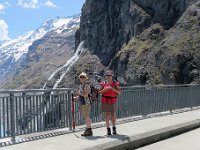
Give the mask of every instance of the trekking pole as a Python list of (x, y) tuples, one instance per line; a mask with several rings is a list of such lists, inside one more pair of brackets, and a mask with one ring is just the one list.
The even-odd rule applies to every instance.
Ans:
[(75, 105), (74, 94), (72, 92), (72, 127), (74, 131), (75, 129)]

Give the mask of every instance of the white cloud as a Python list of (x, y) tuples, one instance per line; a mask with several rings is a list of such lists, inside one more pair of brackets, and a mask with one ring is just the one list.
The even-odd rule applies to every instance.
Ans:
[(8, 26), (6, 22), (4, 20), (0, 19), (0, 41), (7, 40), (9, 39), (8, 34)]
[(51, 1), (50, 0), (46, 1), (47, 2), (43, 5), (50, 7), (55, 8), (58, 7)]
[(4, 10), (5, 8), (3, 4), (0, 4), (0, 14), (4, 13)]
[(5, 3), (0, 3), (0, 14), (5, 14), (5, 11), (4, 11), (7, 7), (12, 6), (8, 3), (10, 2), (3, 2)]
[(40, 8), (41, 6), (45, 6), (53, 8), (57, 8), (57, 7), (51, 0), (47, 0), (45, 3), (41, 3), (41, 0), (18, 0), (18, 5), (24, 8)]
[(18, 5), (25, 8), (39, 8), (39, 4), (38, 0), (18, 0)]
[(0, 3), (0, 14), (5, 14), (5, 9), (8, 9), (6, 8), (11, 7), (11, 4), (8, 2), (2, 2), (4, 3)]

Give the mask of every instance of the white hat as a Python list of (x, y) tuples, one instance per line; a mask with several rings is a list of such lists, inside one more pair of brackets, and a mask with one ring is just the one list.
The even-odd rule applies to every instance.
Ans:
[(82, 75), (83, 76), (87, 79), (88, 79), (88, 77), (86, 73), (84, 72), (83, 72), (79, 75), (79, 79)]

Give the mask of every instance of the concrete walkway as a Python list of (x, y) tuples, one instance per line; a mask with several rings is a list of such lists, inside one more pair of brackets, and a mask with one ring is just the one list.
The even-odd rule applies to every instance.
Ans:
[(5, 146), (1, 147), (1, 150), (61, 150), (74, 150), (89, 149), (93, 150), (110, 149), (123, 149), (127, 148), (134, 149), (169, 137), (200, 127), (200, 110), (195, 110), (193, 111), (185, 112), (176, 114), (159, 117), (155, 117), (142, 120), (125, 123), (117, 125), (117, 130), (118, 134), (109, 136), (106, 135), (106, 128), (104, 127), (93, 129), (93, 136), (89, 137), (81, 137), (81, 132), (70, 133), (52, 137), (45, 138), (37, 140), (30, 141), (19, 144), (15, 144), (10, 146)]
[(199, 150), (200, 148), (200, 141), (199, 143), (200, 135), (200, 128), (198, 128), (198, 129), (190, 131), (180, 135), (158, 142), (155, 143), (138, 149), (136, 150)]

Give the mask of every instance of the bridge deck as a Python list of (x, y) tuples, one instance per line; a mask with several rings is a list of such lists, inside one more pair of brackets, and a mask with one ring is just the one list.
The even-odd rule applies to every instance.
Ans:
[[(19, 144), (15, 144), (8, 146), (2, 146), (1, 149), (4, 150), (56, 150), (70, 150), (89, 149), (93, 150), (98, 149), (112, 149), (114, 146), (114, 149), (122, 149), (125, 147), (129, 147), (131, 146), (135, 148), (139, 147), (142, 145), (150, 143), (172, 136), (188, 131), (195, 128), (200, 127), (200, 110), (195, 110), (186, 112), (170, 115), (159, 117), (155, 117), (137, 121), (131, 121), (131, 117), (122, 121), (118, 120), (119, 124), (117, 126), (117, 130), (118, 134), (109, 136), (106, 135), (106, 129), (104, 125), (100, 127), (93, 129), (93, 137), (81, 137), (82, 131), (78, 131), (73, 133), (68, 133), (63, 130), (59, 133), (57, 133), (60, 136), (53, 136), (57, 134), (56, 133), (42, 138), (37, 139), (37, 137), (30, 139), (30, 141), (23, 142)], [(124, 146), (118, 146), (123, 145)]]

